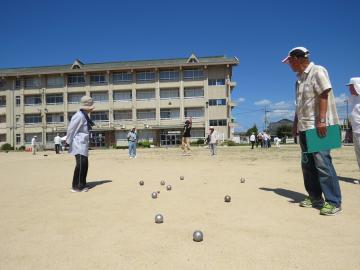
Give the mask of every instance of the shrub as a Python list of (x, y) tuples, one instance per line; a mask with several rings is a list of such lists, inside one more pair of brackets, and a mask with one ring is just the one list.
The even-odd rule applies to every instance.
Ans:
[(233, 146), (235, 146), (240, 145), (238, 144), (233, 141), (229, 140), (225, 140), (222, 145)]
[(1, 146), (1, 150), (6, 151), (14, 150), (14, 146), (13, 148), (9, 143), (6, 143)]
[(25, 151), (26, 147), (23, 145), (19, 147), (18, 150), (21, 151)]
[(150, 148), (150, 142), (148, 141), (141, 141), (137, 143), (139, 144), (138, 145), (139, 147)]

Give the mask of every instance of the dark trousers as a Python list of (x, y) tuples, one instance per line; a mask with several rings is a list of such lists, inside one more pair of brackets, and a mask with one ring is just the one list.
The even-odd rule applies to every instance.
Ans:
[(86, 185), (86, 180), (88, 168), (88, 158), (89, 157), (78, 154), (79, 155), (75, 155), (76, 161), (76, 165), (73, 178), (72, 187), (76, 189), (83, 189)]
[(251, 141), (252, 148), (250, 149), (254, 149), (254, 147), (255, 141)]
[(318, 199), (322, 197), (322, 194), (324, 194), (325, 200), (333, 205), (337, 207), (341, 206), (341, 192), (338, 178), (336, 172), (332, 163), (332, 159), (329, 151), (323, 151), (312, 153), (306, 153), (307, 147), (305, 132), (300, 132), (300, 144), (302, 151), (302, 162), (301, 162), (303, 174), (305, 188), (308, 193), (310, 197)]
[(55, 148), (56, 154), (59, 154), (60, 148), (60, 144), (55, 144)]

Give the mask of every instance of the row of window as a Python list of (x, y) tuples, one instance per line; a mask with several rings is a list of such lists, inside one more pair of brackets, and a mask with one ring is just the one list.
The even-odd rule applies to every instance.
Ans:
[[(119, 83), (128, 83), (133, 82), (133, 72), (114, 72), (112, 75), (112, 83), (116, 84)], [(183, 80), (203, 80), (204, 74), (202, 69), (183, 69)], [(159, 81), (178, 81), (180, 77), (180, 72), (177, 70), (161, 70), (159, 73)], [(137, 82), (153, 82), (156, 78), (156, 72), (151, 70), (149, 71), (141, 71), (135, 73), (135, 78)], [(69, 86), (80, 85), (84, 85), (86, 82), (85, 75), (81, 73), (76, 74), (71, 74), (67, 75), (67, 83)], [(46, 79), (46, 85), (48, 88), (57, 87), (63, 87), (65, 84), (63, 76), (48, 76)], [(90, 74), (90, 85), (100, 85), (108, 83), (107, 75), (104, 73), (100, 73), (96, 74)], [(41, 78), (37, 77), (28, 77), (24, 79), (24, 88), (34, 89), (35, 88), (41, 88)], [(209, 79), (209, 85), (225, 85), (225, 79)], [(21, 79), (16, 79), (15, 86), (17, 89), (21, 87)], [(4, 87), (5, 83), (3, 80), (0, 80), (0, 88)]]

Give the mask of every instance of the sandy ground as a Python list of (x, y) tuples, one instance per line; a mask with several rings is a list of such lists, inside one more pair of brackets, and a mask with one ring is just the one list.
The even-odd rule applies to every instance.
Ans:
[[(259, 149), (251, 150), (247, 147), (235, 147), (219, 148), (217, 157), (211, 158), (207, 149), (193, 148), (191, 157), (181, 156), (179, 149), (139, 149), (137, 159), (129, 160), (125, 150), (95, 150), (90, 152), (89, 183), (96, 186), (87, 193), (69, 193), (74, 165), (74, 158), (68, 154), (56, 155), (52, 152), (40, 153), (34, 157), (29, 153), (0, 153), (1, 183), (0, 210), (0, 270), (37, 269), (173, 269), (335, 269), (360, 269), (360, 185), (353, 184), (353, 180), (360, 177), (352, 146), (333, 151), (334, 164), (341, 179), (340, 183), (343, 195), (343, 212), (335, 217), (320, 216), (318, 210), (301, 208), (297, 204), (305, 195), (300, 167), (300, 156), (298, 146), (287, 146), (279, 149)], [(198, 243), (192, 241), (193, 230), (203, 230), (205, 241)], [(163, 214), (165, 223), (154, 224), (154, 216), (158, 213)], [(160, 183), (161, 179), (174, 188), (168, 192)], [(151, 192), (160, 190), (158, 199), (151, 199)], [(224, 203), (224, 197), (228, 193), (232, 198), (231, 203)], [(246, 183), (240, 184), (240, 177), (245, 177)], [(145, 186), (139, 186), (138, 181), (143, 179)], [(185, 180), (179, 181), (179, 175), (185, 175)]]

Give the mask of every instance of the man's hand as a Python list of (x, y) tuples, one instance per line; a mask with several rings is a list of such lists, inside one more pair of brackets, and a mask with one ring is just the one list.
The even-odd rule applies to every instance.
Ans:
[(327, 132), (327, 130), (326, 123), (319, 123), (319, 121), (316, 125), (318, 135), (321, 137), (322, 137), (326, 136)]
[(293, 137), (296, 137), (298, 134), (297, 125), (293, 125), (292, 129), (292, 133)]

